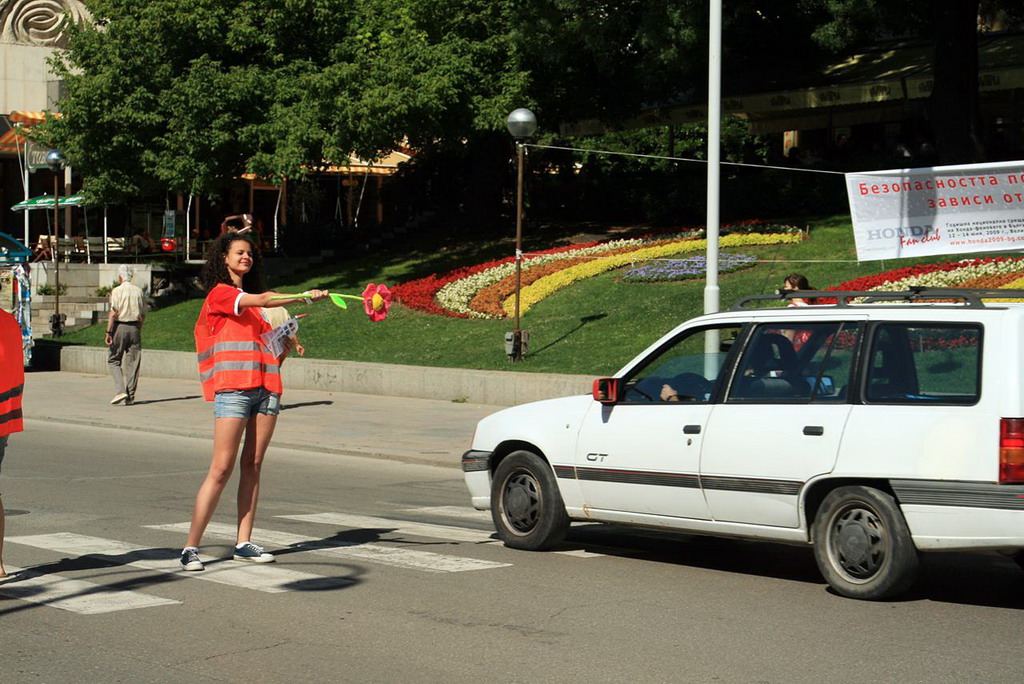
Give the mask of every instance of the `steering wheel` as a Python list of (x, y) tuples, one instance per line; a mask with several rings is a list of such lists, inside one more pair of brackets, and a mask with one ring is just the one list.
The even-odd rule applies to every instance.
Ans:
[(655, 402), (655, 399), (644, 391), (639, 388), (639, 382), (635, 381), (627, 383), (626, 392), (625, 391), (626, 396), (634, 392), (650, 402)]

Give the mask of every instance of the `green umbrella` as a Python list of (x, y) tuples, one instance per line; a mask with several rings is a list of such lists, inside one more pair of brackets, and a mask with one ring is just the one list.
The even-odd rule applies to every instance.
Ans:
[[(51, 195), (41, 195), (23, 201), (13, 205), (11, 209), (15, 211), (42, 209), (52, 209), (54, 205), (54, 197)], [(76, 207), (85, 205), (85, 200), (83, 196), (75, 194), (62, 197), (59, 200), (59, 206), (69, 206)]]

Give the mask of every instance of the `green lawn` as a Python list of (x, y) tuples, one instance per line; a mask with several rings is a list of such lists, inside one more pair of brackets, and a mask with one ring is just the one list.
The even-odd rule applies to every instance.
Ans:
[[(580, 282), (536, 304), (522, 319), (522, 327), (530, 332), (529, 355), (515, 370), (599, 375), (611, 373), (669, 329), (702, 311), (704, 280), (661, 284), (620, 282), (616, 271)], [(326, 302), (289, 308), (291, 313), (310, 312), (299, 332), (309, 358), (338, 359), (404, 364), (491, 369), (512, 369), (504, 353), (504, 333), (512, 328), (511, 320), (457, 319), (419, 313), (396, 304), (386, 320), (372, 325), (356, 302), (345, 312)], [(908, 265), (909, 260), (857, 263), (849, 217), (835, 216), (810, 222), (810, 238), (801, 244), (744, 248), (730, 251), (758, 255), (759, 265), (720, 277), (722, 309), (744, 295), (773, 292), (789, 272), (803, 272), (815, 287), (828, 287), (856, 277)], [(513, 253), (511, 238), (464, 242), (452, 239), (446, 244), (409, 241), (409, 245), (393, 245), (385, 252), (338, 259), (335, 263), (302, 273), (299, 278), (270, 284), (275, 290), (295, 292), (314, 287), (358, 295), (369, 281), (393, 284), (460, 266), (469, 266)], [(148, 315), (144, 333), (144, 348), (193, 351), (192, 330), (202, 301), (195, 299), (158, 308)], [(64, 342), (103, 346), (102, 324), (62, 337)], [(554, 246), (561, 235), (540, 229), (525, 249), (540, 249)]]

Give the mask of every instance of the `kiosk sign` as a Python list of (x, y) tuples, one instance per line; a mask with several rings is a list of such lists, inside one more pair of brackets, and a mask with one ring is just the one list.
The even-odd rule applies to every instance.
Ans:
[(45, 169), (49, 168), (46, 158), (50, 148), (40, 146), (31, 140), (27, 140), (26, 153), (26, 165), (31, 170)]
[(1008, 251), (1024, 249), (1024, 161), (1006, 162), (845, 174), (858, 259), (862, 261), (959, 253)]

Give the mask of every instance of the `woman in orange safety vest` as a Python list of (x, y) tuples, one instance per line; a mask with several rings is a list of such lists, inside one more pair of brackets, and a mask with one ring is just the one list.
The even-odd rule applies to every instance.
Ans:
[[(0, 465), (2, 465), (9, 435), (23, 430), (22, 411), (22, 396), (24, 381), (24, 369), (22, 331), (15, 318), (0, 308)], [(3, 567), (2, 556), (5, 518), (2, 500), (0, 500), (0, 583), (13, 579), (14, 575), (8, 575)]]
[(275, 307), (306, 300), (318, 300), (329, 296), (327, 291), (313, 290), (296, 297), (271, 300), (278, 293), (267, 291), (263, 284), (261, 254), (246, 230), (227, 232), (212, 243), (203, 271), (204, 284), (209, 291), (194, 329), (201, 381), (206, 400), (214, 402), (214, 446), (211, 466), (196, 498), (187, 544), (182, 552), (180, 562), (184, 570), (203, 570), (203, 564), (198, 556), (199, 544), (233, 469), (243, 435), (238, 493), (238, 528), (233, 559), (254, 562), (274, 562), (274, 556), (250, 541), (258, 497), (261, 465), (275, 428), (282, 390), (279, 364), (289, 350), (276, 357), (265, 346), (259, 335), (272, 329), (260, 313), (261, 307)]

